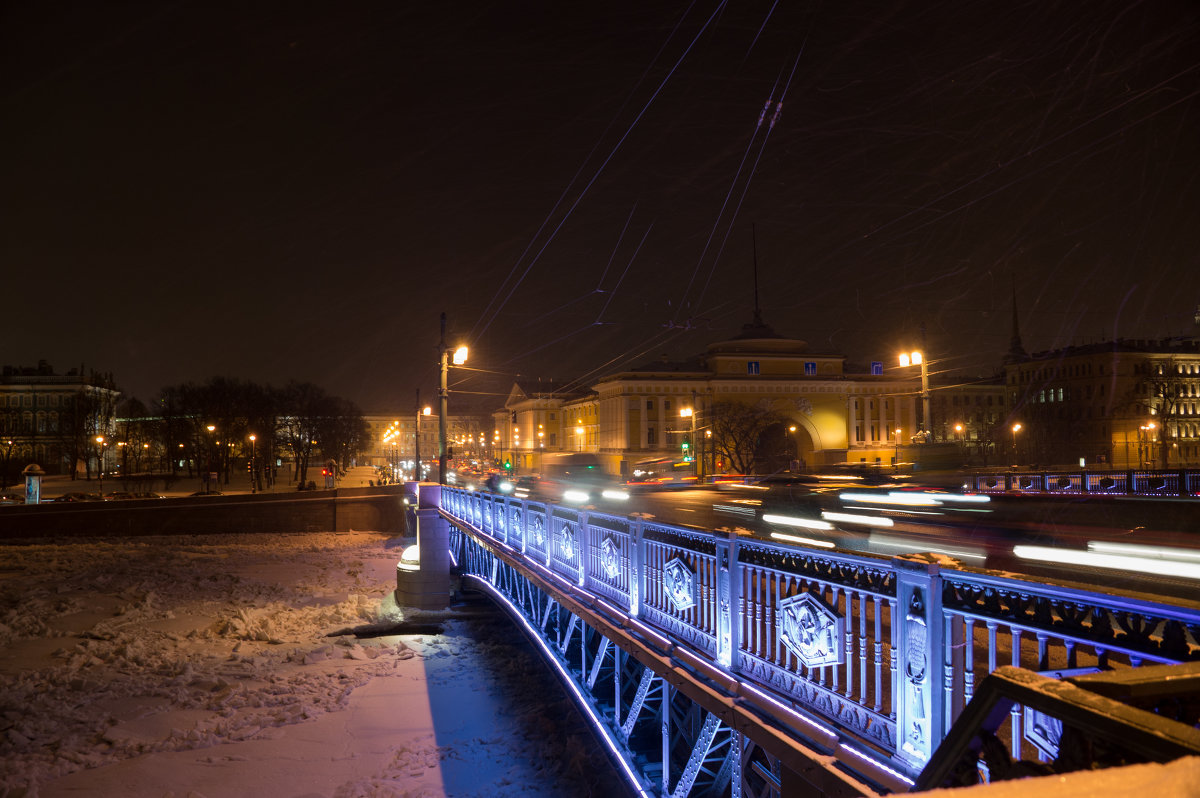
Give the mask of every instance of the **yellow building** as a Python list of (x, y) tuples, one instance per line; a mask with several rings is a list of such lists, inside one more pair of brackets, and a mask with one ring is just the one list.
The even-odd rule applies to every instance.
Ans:
[[(682, 362), (662, 360), (601, 377), (589, 390), (564, 391), (552, 383), (515, 384), (503, 408), (494, 415), (493, 443), (517, 472), (536, 472), (544, 452), (593, 452), (611, 474), (630, 475), (633, 464), (654, 458), (696, 458), (698, 473), (753, 470), (764, 472), (792, 469), (812, 469), (841, 464), (885, 465), (911, 459), (919, 428), (919, 375), (884, 368), (881, 361), (860, 373), (847, 370), (844, 356), (809, 352), (806, 342), (779, 336), (758, 318), (736, 337), (710, 345), (701, 356)], [(754, 440), (736, 440), (743, 427)]]

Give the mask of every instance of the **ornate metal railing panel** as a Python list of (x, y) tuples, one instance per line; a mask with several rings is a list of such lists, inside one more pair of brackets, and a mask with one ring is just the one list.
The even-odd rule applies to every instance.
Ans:
[(896, 666), (891, 644), (895, 584), (887, 562), (867, 557), (828, 554), (739, 541), (738, 611), (734, 622), (737, 629), (739, 671), (840, 722), (859, 735), (887, 750), (895, 750), (895, 714), (892, 697)]
[[(1000, 665), (1011, 665), (1041, 672), (1080, 672), (1084, 670), (1175, 663), (1197, 658), (1196, 644), (1200, 639), (1200, 615), (1194, 610), (1128, 597), (1097, 594), (1081, 590), (980, 573), (941, 570), (944, 637), (948, 644), (943, 661), (943, 700), (947, 729), (975, 693), (975, 686)], [(1010, 720), (1011, 747), (1017, 758), (1032, 745), (1027, 741), (1032, 733), (1019, 706), (1013, 708)], [(1044, 749), (1025, 753), (1045, 753)]]
[(635, 543), (629, 519), (623, 517), (589, 512), (585, 533), (586, 558), (584, 587), (614, 602), (618, 607), (632, 607), (638, 602), (632, 590), (631, 575), (636, 572), (633, 562), (636, 552)]
[(644, 589), (640, 614), (644, 619), (712, 659), (717, 659), (718, 610), (716, 544), (711, 535), (655, 523), (645, 523), (642, 528), (643, 552), (640, 583)]
[[(444, 492), (445, 513), (479, 528), (471, 519), (493, 518), (491, 538), (507, 545), (508, 550), (654, 630), (748, 690), (759, 689), (803, 713), (833, 738), (845, 740), (859, 756), (913, 776), (920, 771), (984, 676), (1004, 663), (1040, 670), (1095, 668), (1200, 660), (1200, 604), (1170, 605), (1019, 579), (964, 567), (945, 557), (910, 555), (890, 558), (802, 548), (724, 532), (712, 532), (534, 502), (491, 498), (452, 489)], [(1028, 730), (1017, 709), (1010, 725), (1016, 749)], [(572, 629), (567, 629), (563, 651), (569, 650)]]
[(1200, 498), (1200, 470), (1148, 470), (1015, 472), (991, 474), (972, 474), (964, 481), (969, 489), (985, 493), (1019, 492), (1024, 493), (1043, 493), (1051, 495), (1090, 494), (1155, 497), (1183, 497)]

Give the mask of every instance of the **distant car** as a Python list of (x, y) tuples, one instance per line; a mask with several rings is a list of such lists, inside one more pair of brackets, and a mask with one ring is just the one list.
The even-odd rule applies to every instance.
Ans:
[(53, 500), (56, 502), (72, 502), (93, 501), (97, 499), (96, 495), (79, 492), (70, 492), (61, 495)]
[(199, 491), (188, 494), (193, 497), (212, 496), (217, 496), (224, 495), (219, 491)]
[(112, 501), (129, 500), (137, 498), (136, 495), (130, 492), (116, 491), (104, 495), (103, 499), (106, 501)]
[(135, 494), (135, 498), (142, 499), (163, 499), (167, 497), (156, 493), (150, 492), (141, 492)]
[(3, 494), (0, 494), (0, 505), (17, 505), (24, 504), (25, 500), (23, 494), (11, 493), (7, 493)]

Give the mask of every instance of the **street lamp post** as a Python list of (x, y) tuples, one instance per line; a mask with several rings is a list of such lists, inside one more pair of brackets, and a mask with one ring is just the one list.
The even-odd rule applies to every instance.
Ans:
[(102, 499), (103, 493), (104, 454), (105, 438), (102, 436), (97, 436), (95, 439), (98, 445), (98, 480), (99, 492)]
[[(441, 315), (440, 368), (439, 406), (439, 484), (446, 484), (447, 448), (448, 382), (448, 374), (451, 354), (445, 343), (446, 315), (444, 311)], [(453, 351), (453, 365), (462, 366), (467, 360), (468, 350), (466, 346), (460, 346)]]
[(582, 426), (576, 426), (575, 430), (577, 443), (577, 451), (581, 452), (582, 448), (584, 429)]
[(1017, 433), (1024, 427), (1019, 423), (1014, 423), (1011, 429), (1012, 433), (1014, 465), (1017, 465), (1019, 461), (1017, 450)]
[(919, 429), (922, 434), (922, 441), (931, 443), (932, 437), (932, 431), (930, 400), (927, 365), (926, 359), (921, 351), (914, 351), (910, 353), (902, 353), (899, 357), (899, 362), (902, 367), (906, 367), (910, 365), (919, 365), (921, 379), (922, 421)]
[(895, 440), (895, 454), (893, 464), (894, 464), (894, 468), (898, 470), (900, 462), (900, 436), (902, 431), (901, 427), (894, 430)]
[(257, 493), (256, 464), (256, 435), (252, 434), (248, 437), (252, 446), (250, 462), (250, 477), (252, 494)]
[(690, 419), (690, 435), (688, 441), (688, 456), (691, 460), (693, 473), (693, 477), (699, 477), (699, 472), (697, 466), (697, 461), (695, 449), (695, 432), (696, 432), (694, 407), (685, 407), (680, 409), (680, 413), (681, 417)]

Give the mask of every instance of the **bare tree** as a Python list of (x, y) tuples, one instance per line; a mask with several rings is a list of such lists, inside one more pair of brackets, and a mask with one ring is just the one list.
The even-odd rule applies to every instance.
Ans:
[(770, 428), (783, 423), (784, 418), (766, 399), (752, 405), (738, 401), (718, 402), (714, 403), (709, 414), (709, 422), (713, 431), (712, 444), (715, 453), (727, 462), (731, 470), (738, 473), (754, 473), (762, 461), (764, 436)]

